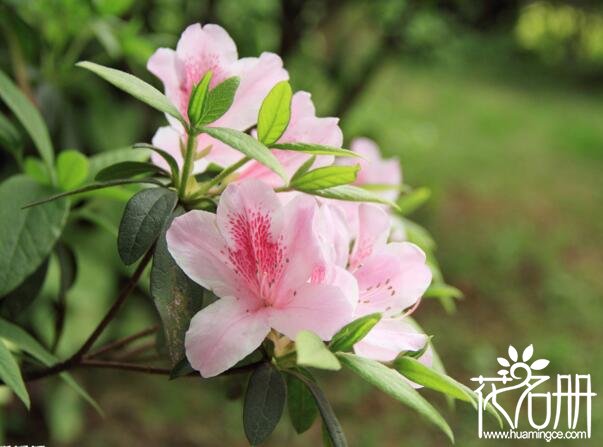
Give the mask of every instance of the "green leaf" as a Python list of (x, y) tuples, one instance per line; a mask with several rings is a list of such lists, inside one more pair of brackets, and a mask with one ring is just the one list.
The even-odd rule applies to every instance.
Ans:
[(454, 436), (448, 424), (431, 404), (426, 400), (396, 371), (376, 361), (345, 353), (337, 353), (338, 357), (344, 365), (356, 373), (365, 380), (387, 394), (393, 397), (402, 403), (417, 411), (427, 419), (438, 427), (454, 442)]
[(203, 288), (189, 278), (176, 264), (168, 250), (165, 234), (173, 218), (185, 212), (182, 208), (177, 208), (164, 226), (163, 230), (156, 243), (150, 277), (150, 290), (162, 322), (168, 352), (173, 365), (177, 364), (184, 356), (184, 342), (185, 334), (188, 329), (191, 319), (203, 306), (204, 292)]
[(161, 173), (162, 174), (167, 174), (163, 169), (151, 163), (134, 161), (126, 161), (108, 166), (98, 172), (95, 178), (96, 181), (105, 181), (129, 178), (139, 175), (146, 174), (150, 176)]
[(308, 143), (274, 143), (269, 145), (270, 148), (275, 149), (294, 151), (306, 153), (313, 155), (330, 155), (342, 157), (352, 157), (363, 158), (358, 153), (347, 149)]
[(165, 95), (151, 85), (132, 75), (119, 70), (106, 67), (87, 61), (76, 63), (76, 65), (91, 71), (115, 86), (143, 102), (160, 111), (168, 114), (176, 118), (186, 126), (186, 121), (174, 105), (169, 100)]
[(6, 295), (0, 302), (0, 316), (10, 319), (14, 319), (29, 307), (29, 306), (38, 296), (45, 279), (48, 268), (48, 259), (46, 259), (39, 267), (16, 288)]
[(282, 135), (286, 129), (289, 123), (291, 112), (292, 89), (288, 81), (281, 81), (274, 86), (263, 101), (259, 111), (257, 127), (258, 137), (259, 141), (266, 145), (270, 145), (276, 142)]
[(230, 108), (234, 100), (235, 95), (240, 83), (239, 77), (230, 77), (219, 84), (209, 92), (207, 99), (207, 106), (204, 111), (200, 124), (202, 126), (214, 122), (225, 114)]
[(473, 394), (468, 392), (465, 386), (448, 376), (426, 366), (414, 358), (403, 356), (397, 358), (393, 363), (393, 368), (410, 380), (418, 384), (437, 391), (466, 402), (474, 403), (475, 399)]
[(352, 183), (356, 180), (357, 174), (360, 168), (359, 165), (351, 166), (343, 166), (333, 165), (318, 168), (301, 175), (290, 182), (290, 187), (302, 191), (310, 192), (319, 189), (329, 188)]
[(13, 290), (36, 270), (48, 256), (59, 237), (66, 222), (68, 211), (68, 202), (63, 200), (34, 209), (22, 210), (22, 204), (48, 194), (53, 189), (40, 185), (26, 176), (20, 175), (9, 178), (0, 185), (0, 254), (0, 297)]
[(139, 179), (121, 179), (103, 182), (94, 183), (72, 190), (49, 196), (45, 198), (25, 204), (22, 208), (26, 209), (34, 207), (66, 197), (83, 193), (116, 186), (132, 184), (152, 184), (160, 186), (165, 186), (161, 182), (153, 178), (143, 178)]
[(88, 159), (80, 152), (73, 150), (67, 150), (60, 153), (57, 158), (57, 167), (56, 165), (58, 185), (62, 190), (71, 190), (81, 185), (88, 178), (89, 164)]
[(308, 331), (302, 330), (297, 335), (295, 340), (297, 355), (297, 364), (301, 366), (305, 366), (329, 370), (340, 370), (341, 366), (335, 355), (331, 352), (317, 335)]
[(28, 409), (30, 408), (30, 399), (22, 377), (21, 372), (17, 363), (13, 356), (4, 343), (0, 338), (0, 378), (4, 383), (7, 386), (18, 396)]
[(29, 134), (48, 170), (51, 179), (54, 178), (54, 152), (47, 128), (40, 114), (36, 108), (23, 93), (19, 90), (5, 73), (0, 70), (0, 96), (9, 108), (14, 114)]
[(149, 144), (143, 143), (137, 143), (133, 145), (133, 149), (147, 149), (156, 153), (162, 157), (166, 162), (170, 168), (173, 176), (173, 180), (176, 185), (177, 180), (179, 173), (179, 167), (177, 162), (175, 158), (170, 154), (166, 151), (162, 149)]
[[(149, 160), (150, 152), (147, 150), (134, 150), (130, 147), (107, 151), (94, 155), (89, 158), (89, 173), (88, 180), (92, 181), (101, 170), (114, 164), (126, 161), (137, 161), (141, 162)], [(147, 149), (147, 147), (137, 147), (140, 145), (134, 145), (134, 149)]]
[(334, 352), (341, 351), (349, 351), (353, 346), (364, 338), (376, 324), (381, 320), (381, 313), (374, 313), (358, 318), (345, 326), (334, 335), (329, 345), (330, 350)]
[(316, 159), (316, 158), (315, 154), (306, 160), (295, 172), (292, 176), (289, 182), (293, 182), (306, 173), (312, 166)]
[[(21, 349), (39, 361), (47, 367), (51, 367), (58, 362), (57, 358), (49, 352), (38, 342), (30, 335), (21, 328), (4, 319), (0, 318), (0, 338), (3, 338), (13, 343)], [(70, 374), (64, 372), (59, 375), (70, 387), (95, 408), (100, 415), (103, 416), (103, 412), (96, 402), (73, 378)]]
[(431, 197), (431, 190), (428, 188), (422, 187), (413, 190), (413, 191), (400, 197), (397, 202), (399, 208), (398, 213), (402, 215), (406, 215), (410, 214), (427, 202)]
[(304, 383), (312, 394), (317, 405), (332, 445), (334, 447), (347, 447), (347, 442), (342, 428), (332, 408), (321, 389), (313, 381), (301, 374), (296, 372), (288, 371), (291, 374)]
[(279, 175), (285, 181), (287, 181), (287, 177), (283, 168), (278, 160), (270, 151), (270, 150), (254, 138), (245, 133), (233, 129), (214, 127), (205, 127), (201, 130), (209, 135), (217, 139), (235, 149), (238, 150), (248, 157), (256, 160), (263, 164)]
[(444, 283), (432, 283), (426, 291), (423, 296), (425, 298), (436, 298), (440, 299), (445, 298), (450, 298), (459, 299), (464, 297), (463, 292), (457, 288)]
[(330, 188), (313, 190), (312, 194), (327, 198), (339, 200), (361, 202), (369, 202), (385, 204), (397, 209), (396, 204), (383, 198), (376, 194), (359, 187), (351, 185), (342, 185)]
[(280, 419), (283, 411), (286, 398), (286, 384), (280, 372), (273, 366), (269, 363), (263, 363), (254, 370), (250, 377), (246, 392), (244, 401), (243, 420), (244, 430), (248, 440), (251, 445), (258, 445), (265, 441), (273, 431)]
[(312, 394), (303, 382), (293, 375), (287, 373), (287, 402), (289, 415), (293, 426), (297, 433), (300, 434), (308, 430), (312, 425), (318, 414), (318, 409)]
[(203, 115), (204, 110), (207, 106), (206, 99), (209, 89), (209, 85), (212, 78), (212, 71), (207, 71), (201, 80), (193, 87), (188, 104), (188, 111), (187, 111), (189, 120), (193, 128), (200, 125)]
[(144, 189), (133, 196), (126, 205), (120, 224), (118, 238), (118, 252), (123, 262), (127, 265), (134, 263), (148, 251), (162, 231), (176, 205), (178, 197), (175, 191), (165, 188), (150, 188)]
[(51, 185), (51, 181), (49, 173), (46, 167), (42, 161), (38, 158), (34, 157), (26, 157), (24, 164), (23, 170), (25, 174), (29, 177), (33, 179), (37, 182), (43, 185)]
[(0, 146), (4, 147), (15, 159), (20, 164), (22, 160), (23, 152), (23, 142), (18, 130), (15, 127), (4, 115), (0, 114)]
[(402, 218), (408, 241), (414, 243), (426, 251), (429, 252), (433, 251), (436, 247), (436, 244), (433, 238), (430, 234), (425, 228), (414, 222), (406, 218)]

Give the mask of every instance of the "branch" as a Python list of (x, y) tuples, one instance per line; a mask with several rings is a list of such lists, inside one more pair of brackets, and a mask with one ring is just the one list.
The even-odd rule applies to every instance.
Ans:
[(159, 375), (170, 375), (171, 370), (167, 368), (162, 368), (117, 361), (92, 360), (84, 359), (77, 365), (81, 367), (113, 369)]
[(151, 327), (126, 337), (113, 341), (102, 347), (92, 352), (85, 357), (89, 359), (92, 358), (97, 357), (110, 351), (116, 350), (121, 348), (134, 341), (152, 334), (156, 332), (159, 328), (159, 325), (155, 325)]

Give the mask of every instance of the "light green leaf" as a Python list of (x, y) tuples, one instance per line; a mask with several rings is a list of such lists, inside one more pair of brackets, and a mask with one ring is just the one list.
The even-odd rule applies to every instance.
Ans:
[(0, 96), (24, 127), (32, 139), (38, 151), (48, 170), (51, 179), (54, 178), (54, 150), (49, 135), (48, 130), (39, 112), (24, 94), (19, 90), (5, 73), (0, 70)]
[(126, 205), (120, 224), (118, 238), (118, 252), (123, 262), (127, 265), (134, 263), (148, 251), (162, 231), (176, 205), (178, 197), (175, 191), (165, 188), (149, 188), (141, 191), (134, 195)]
[(297, 335), (295, 340), (297, 353), (297, 364), (301, 366), (305, 366), (329, 370), (337, 370), (341, 369), (341, 365), (333, 353), (328, 349), (320, 338), (315, 334), (309, 331), (301, 330)]
[(454, 442), (454, 436), (448, 424), (431, 404), (426, 400), (396, 371), (376, 361), (345, 353), (338, 353), (337, 356), (344, 365), (356, 373), (365, 380), (387, 394), (393, 397), (402, 403), (417, 411), (427, 419), (438, 427)]
[[(21, 328), (4, 319), (0, 318), (0, 338), (3, 338), (13, 343), (21, 349), (39, 361), (47, 367), (51, 367), (58, 362), (57, 358), (49, 352), (38, 342), (30, 335)], [(70, 374), (65, 372), (60, 374), (60, 377), (83, 398), (94, 407), (101, 416), (104, 414), (96, 402), (73, 378)]]
[(232, 129), (215, 127), (204, 127), (202, 131), (241, 152), (248, 157), (256, 160), (263, 164), (279, 175), (286, 183), (287, 180), (286, 173), (278, 160), (271, 152), (268, 148), (252, 137), (243, 132)]
[(88, 178), (89, 164), (88, 159), (80, 152), (73, 150), (67, 150), (60, 153), (57, 158), (57, 167), (56, 165), (58, 185), (62, 190), (71, 190), (81, 185)]
[(63, 200), (33, 209), (23, 210), (22, 206), (27, 202), (48, 194), (53, 190), (41, 185), (24, 175), (20, 175), (9, 178), (0, 185), (0, 254), (0, 296), (4, 295), (19, 285), (37, 269), (49, 254), (60, 235), (67, 219), (68, 209), (68, 202)]
[(292, 176), (290, 180), (291, 183), (307, 172), (312, 166), (316, 159), (316, 158), (315, 154), (306, 160), (295, 172)]
[(245, 396), (243, 414), (243, 423), (246, 436), (250, 444), (255, 446), (264, 442), (273, 431), (280, 419), (283, 411), (286, 398), (286, 383), (280, 372), (270, 363), (263, 363), (254, 370), (250, 377)]
[(343, 166), (333, 165), (318, 168), (300, 175), (290, 182), (290, 187), (301, 191), (310, 192), (319, 189), (324, 189), (352, 183), (356, 180), (357, 174), (359, 170), (359, 165), (351, 166)]
[(219, 84), (213, 89), (209, 91), (207, 99), (207, 106), (204, 111), (201, 121), (199, 125), (204, 125), (212, 123), (224, 115), (230, 108), (234, 100), (235, 95), (240, 83), (239, 77), (230, 77)]
[(406, 215), (410, 214), (423, 205), (431, 198), (431, 190), (425, 187), (421, 187), (413, 190), (407, 194), (402, 195), (397, 202), (399, 208), (397, 212), (401, 215)]
[(464, 296), (462, 291), (457, 288), (444, 283), (432, 283), (426, 291), (423, 296), (425, 298), (439, 298), (437, 299), (448, 298), (460, 299)]
[(212, 78), (212, 71), (207, 71), (201, 80), (193, 87), (188, 104), (188, 117), (192, 127), (194, 128), (200, 124), (203, 117), (204, 110), (207, 106), (206, 99), (209, 89), (209, 85)]
[(132, 75), (119, 70), (106, 67), (87, 61), (76, 63), (76, 65), (91, 71), (115, 86), (154, 108), (160, 111), (168, 114), (176, 118), (186, 126), (186, 121), (177, 109), (168, 99), (165, 95), (151, 85)]
[(261, 106), (259, 111), (257, 128), (258, 138), (264, 145), (270, 145), (276, 142), (282, 135), (286, 129), (290, 120), (291, 110), (292, 90), (288, 81), (281, 81), (275, 85), (265, 98)]
[(48, 170), (42, 161), (38, 158), (29, 156), (25, 158), (23, 170), (25, 174), (29, 177), (33, 179), (37, 182), (43, 185), (51, 185), (51, 181)]
[(29, 410), (30, 404), (30, 399), (22, 377), (20, 369), (15, 359), (0, 337), (0, 378), (4, 383), (7, 386), (16, 394)]
[(353, 157), (362, 158), (358, 153), (347, 149), (308, 143), (274, 143), (269, 145), (270, 148), (275, 149), (294, 151), (306, 153), (313, 155), (330, 155), (342, 157)]
[(330, 188), (313, 190), (312, 194), (327, 198), (339, 200), (361, 202), (369, 202), (385, 204), (397, 209), (396, 204), (387, 200), (376, 194), (359, 187), (351, 185), (342, 185)]
[(374, 313), (359, 318), (353, 321), (338, 331), (333, 337), (329, 345), (329, 349), (334, 352), (351, 350), (353, 346), (364, 338), (376, 324), (381, 320), (381, 313)]

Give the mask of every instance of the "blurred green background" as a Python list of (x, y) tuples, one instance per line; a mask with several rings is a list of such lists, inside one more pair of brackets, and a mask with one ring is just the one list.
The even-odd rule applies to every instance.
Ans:
[[(78, 60), (87, 59), (129, 71), (158, 85), (144, 67), (149, 55), (159, 46), (173, 47), (187, 24), (215, 22), (225, 27), (237, 43), (242, 57), (274, 50), (282, 55), (295, 88), (311, 91), (320, 114), (340, 116), (347, 142), (356, 135), (373, 137), (387, 154), (401, 157), (406, 184), (431, 188), (433, 199), (412, 217), (430, 230), (438, 244), (437, 255), (448, 282), (466, 293), (455, 313), (448, 313), (435, 301), (425, 301), (415, 315), (432, 339), (450, 375), (469, 385), (469, 377), (496, 373), (495, 359), (512, 343), (519, 349), (534, 343), (536, 355), (550, 360), (549, 373), (591, 373), (595, 393), (603, 390), (603, 7), (599, 1), (550, 1), (546, 2), (455, 0), (411, 1), (302, 1), (38, 0), (0, 0), (0, 68), (11, 75), (43, 113), (58, 149), (76, 149), (93, 156), (149, 139), (165, 118), (73, 65)], [(245, 446), (241, 420), (240, 383), (229, 379), (168, 381), (164, 378), (109, 371), (79, 371), (75, 374), (107, 412), (103, 419), (55, 378), (37, 382), (30, 387), (33, 404), (30, 414), (3, 390), (0, 422), (3, 442), (65, 446), (225, 446)], [(85, 209), (104, 219), (105, 230), (87, 223), (85, 215), (67, 228), (67, 239), (75, 249), (79, 267), (77, 282), (67, 296), (66, 330), (57, 350), (64, 357), (79, 347), (129, 274), (118, 259), (114, 233), (127, 193), (91, 200)], [(445, 437), (408, 410), (353, 377), (326, 374), (321, 378), (353, 446), (446, 446)], [(471, 407), (460, 403), (452, 410), (440, 396), (427, 392), (450, 422), (460, 446), (503, 445), (545, 445), (545, 441), (482, 441), (477, 438), (477, 416)], [(47, 344), (51, 344), (54, 289), (58, 288), (57, 267), (53, 261), (41, 297), (20, 321)], [(109, 339), (141, 329), (156, 321), (155, 311), (143, 285), (104, 338)], [(307, 446), (320, 444), (320, 425), (300, 437), (283, 421), (267, 445)], [(555, 445), (603, 445), (603, 397), (594, 398), (591, 441), (554, 441)], [(0, 179), (17, 170), (7, 153), (0, 153)]]

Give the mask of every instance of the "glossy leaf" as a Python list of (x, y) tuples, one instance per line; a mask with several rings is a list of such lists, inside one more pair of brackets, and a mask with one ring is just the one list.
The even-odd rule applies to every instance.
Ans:
[(303, 330), (297, 334), (295, 341), (297, 354), (297, 365), (329, 370), (337, 370), (341, 369), (341, 365), (335, 356), (327, 347), (321, 339), (315, 333)]
[(117, 149), (96, 154), (89, 158), (89, 173), (88, 180), (92, 181), (101, 170), (109, 166), (126, 161), (136, 161), (140, 162), (147, 161), (150, 156), (150, 151), (145, 149), (150, 149), (151, 145), (134, 145), (134, 148), (140, 150), (134, 150), (130, 147)]
[(134, 263), (148, 251), (162, 231), (176, 205), (178, 197), (175, 191), (164, 188), (149, 188), (141, 191), (134, 195), (126, 205), (120, 224), (118, 238), (118, 252), (123, 262), (127, 265)]
[(258, 138), (264, 145), (270, 145), (276, 142), (282, 135), (288, 126), (291, 114), (292, 89), (288, 81), (281, 81), (274, 86), (263, 101), (259, 111), (257, 127)]
[(88, 159), (80, 152), (73, 150), (68, 150), (60, 153), (57, 158), (56, 166), (58, 186), (64, 190), (71, 190), (81, 185), (88, 178), (89, 164)]
[(329, 349), (334, 352), (351, 350), (353, 346), (364, 338), (376, 324), (381, 320), (381, 313), (374, 313), (359, 318), (353, 321), (338, 331), (333, 337), (329, 345)]
[(0, 297), (12, 290), (20, 284), (36, 270), (48, 256), (59, 237), (66, 222), (68, 211), (68, 203), (64, 200), (44, 205), (38, 208), (23, 210), (22, 206), (28, 202), (44, 196), (52, 192), (50, 188), (40, 185), (26, 176), (20, 175), (9, 178), (0, 185), (0, 253), (4, 254), (0, 258)]
[(126, 161), (111, 165), (99, 171), (95, 178), (96, 181), (105, 181), (129, 178), (139, 175), (145, 174), (149, 176), (161, 173), (162, 174), (168, 174), (157, 166), (151, 163), (134, 161)]
[(393, 397), (402, 403), (412, 408), (438, 427), (448, 436), (451, 441), (454, 441), (454, 436), (448, 424), (431, 404), (426, 400), (409, 384), (403, 378), (398, 372), (376, 361), (346, 353), (338, 353), (337, 356), (344, 365), (368, 382), (387, 394)]
[(279, 175), (285, 181), (287, 181), (285, 172), (277, 158), (273, 155), (269, 149), (254, 138), (242, 132), (232, 129), (213, 127), (204, 127), (202, 131), (221, 141), (231, 147), (239, 151), (248, 157), (256, 160), (263, 164)]
[(0, 338), (0, 378), (5, 385), (14, 392), (29, 410), (30, 405), (30, 401), (28, 393), (23, 380), (19, 366), (11, 353), (6, 346), (4, 342)]
[(204, 125), (212, 123), (222, 117), (230, 108), (234, 100), (235, 95), (240, 83), (239, 77), (230, 77), (219, 84), (209, 92), (207, 99), (207, 106), (205, 109), (199, 125)]
[(134, 149), (147, 149), (156, 153), (162, 157), (166, 162), (170, 168), (174, 178), (174, 183), (177, 183), (177, 179), (179, 175), (179, 167), (177, 162), (173, 156), (166, 151), (160, 148), (144, 143), (138, 143), (133, 146)]
[(251, 445), (258, 445), (265, 441), (273, 431), (280, 419), (283, 411), (286, 398), (286, 383), (280, 372), (273, 366), (269, 363), (263, 363), (254, 370), (250, 377), (246, 392), (244, 401), (243, 420), (244, 430), (247, 438)]
[(311, 192), (318, 189), (323, 189), (335, 187), (342, 185), (347, 185), (355, 181), (359, 170), (359, 166), (341, 166), (333, 165), (318, 168), (300, 175), (290, 182), (290, 187), (302, 191)]
[(75, 64), (78, 66), (91, 71), (115, 86), (143, 102), (160, 111), (168, 114), (176, 118), (184, 124), (187, 124), (182, 116), (175, 106), (171, 103), (167, 97), (154, 87), (138, 78), (125, 72), (86, 61)]

